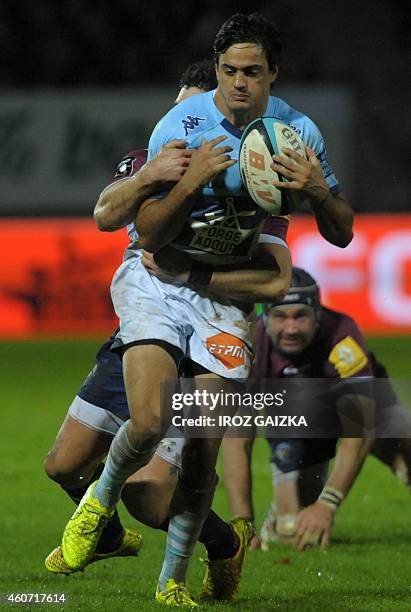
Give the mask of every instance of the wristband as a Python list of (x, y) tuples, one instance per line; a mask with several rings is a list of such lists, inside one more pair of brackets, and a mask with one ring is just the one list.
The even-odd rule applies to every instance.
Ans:
[(340, 491), (330, 486), (325, 486), (319, 497), (317, 501), (323, 503), (329, 507), (333, 510), (336, 511), (342, 502), (344, 498), (344, 494)]
[(187, 281), (188, 285), (195, 289), (205, 288), (210, 284), (211, 280), (214, 270), (213, 266), (195, 261), (193, 261), (192, 265)]

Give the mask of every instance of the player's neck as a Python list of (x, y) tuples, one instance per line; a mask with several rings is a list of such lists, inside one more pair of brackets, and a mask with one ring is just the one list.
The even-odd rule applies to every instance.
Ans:
[(258, 117), (263, 116), (267, 105), (267, 101), (264, 101), (260, 106), (249, 109), (243, 111), (239, 109), (233, 110), (229, 108), (224, 99), (217, 90), (214, 98), (214, 102), (220, 112), (225, 116), (228, 121), (236, 127), (242, 129), (252, 121)]

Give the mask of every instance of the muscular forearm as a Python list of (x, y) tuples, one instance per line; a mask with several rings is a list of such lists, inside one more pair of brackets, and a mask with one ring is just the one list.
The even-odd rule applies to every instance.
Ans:
[(239, 270), (234, 272), (214, 272), (208, 289), (219, 296), (247, 302), (281, 302), (287, 292), (288, 284), (285, 278), (281, 276), (279, 272), (274, 272), (266, 270)]
[(98, 227), (102, 231), (113, 231), (123, 227), (129, 223), (133, 222), (140, 206), (159, 185), (160, 181), (156, 181), (151, 171), (150, 162), (142, 166), (141, 170), (134, 175), (114, 183), (106, 188), (100, 195), (94, 210), (94, 219)]
[(172, 242), (181, 231), (192, 206), (192, 196), (194, 192), (190, 185), (186, 185), (183, 177), (172, 189), (164, 199), (158, 200), (151, 199), (144, 202), (139, 211), (136, 218), (135, 223), (139, 236), (139, 242), (142, 248), (150, 252), (157, 252), (164, 246)]
[(368, 438), (342, 438), (336, 457), (334, 467), (325, 485), (338, 490), (346, 496), (353, 484), (362, 467), (365, 459), (372, 445), (372, 439)]
[(323, 199), (316, 199), (310, 198), (310, 202), (315, 216), (318, 228), (322, 236), (330, 243), (343, 248), (347, 246), (351, 241), (353, 236), (352, 228), (353, 224), (353, 213), (351, 207), (346, 199), (340, 194), (334, 196), (330, 193)]
[(211, 270), (205, 276), (205, 284), (196, 284), (196, 265), (188, 256), (170, 247), (165, 247), (154, 255), (143, 250), (141, 259), (142, 263), (150, 273), (163, 281), (205, 290), (216, 295), (243, 302), (254, 302), (259, 301), (268, 302), (281, 301), (289, 287), (291, 276), (291, 257), (288, 248), (281, 245), (269, 243), (264, 243), (259, 245), (255, 254), (248, 264), (242, 265), (241, 269), (233, 269), (233, 266)]
[(274, 244), (259, 245), (259, 249), (247, 268), (227, 271), (214, 271), (209, 287), (210, 291), (220, 296), (247, 302), (281, 302), (289, 288), (291, 269), (291, 257), (288, 248)]
[(267, 243), (260, 244), (250, 264), (248, 269), (239, 270), (230, 274), (219, 272), (214, 273), (211, 281), (210, 289), (222, 295), (236, 299), (254, 302), (281, 302), (288, 290), (291, 279), (292, 262), (289, 249), (280, 245)]
[(220, 136), (210, 141), (203, 141), (199, 149), (191, 151), (191, 159), (188, 167), (179, 181), (171, 190), (163, 200), (148, 200), (142, 205), (135, 221), (141, 247), (147, 251), (156, 252), (166, 245), (171, 243), (181, 231), (193, 205), (193, 196), (216, 175), (235, 165), (236, 161), (227, 154), (233, 150), (230, 146), (218, 146), (225, 140), (227, 136)]

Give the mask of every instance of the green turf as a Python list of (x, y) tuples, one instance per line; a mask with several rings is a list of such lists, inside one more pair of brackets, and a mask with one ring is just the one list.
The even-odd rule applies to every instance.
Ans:
[[(85, 573), (66, 577), (49, 575), (43, 567), (43, 558), (59, 541), (63, 527), (72, 510), (71, 501), (42, 473), (42, 461), (53, 440), (71, 399), (92, 363), (97, 343), (88, 342), (0, 343), (2, 405), (0, 460), (1, 501), (0, 508), (0, 592), (65, 593), (69, 601), (64, 605), (38, 605), (42, 610), (159, 610), (152, 600), (164, 550), (165, 534), (141, 527), (145, 540), (139, 559), (117, 559), (101, 562), (88, 568)], [(327, 552), (314, 551), (298, 553), (277, 544), (267, 553), (251, 551), (247, 560), (240, 595), (232, 605), (204, 606), (210, 610), (344, 611), (351, 610), (378, 612), (411, 611), (411, 547), (410, 494), (387, 470), (370, 457), (355, 487), (339, 512), (334, 533), (334, 543)], [(411, 338), (370, 339), (370, 345), (387, 364), (393, 376), (406, 377), (410, 374), (409, 356)], [(270, 496), (270, 474), (265, 443), (260, 439), (256, 445), (253, 464), (257, 518), (259, 524)], [(204, 553), (198, 545), (190, 570), (189, 584), (193, 594), (198, 593), (204, 567), (199, 559)], [(227, 504), (223, 488), (219, 486), (214, 507), (227, 517)], [(32, 606), (11, 606), (1, 603), (1, 609), (33, 609)], [(132, 526), (134, 521), (123, 513), (127, 525)]]

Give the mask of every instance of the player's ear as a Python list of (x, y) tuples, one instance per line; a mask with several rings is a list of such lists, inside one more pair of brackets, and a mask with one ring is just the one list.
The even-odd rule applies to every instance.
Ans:
[(271, 69), (271, 79), (270, 83), (273, 84), (276, 80), (278, 76), (279, 72), (279, 66), (277, 65), (275, 65), (273, 69), (272, 71)]

